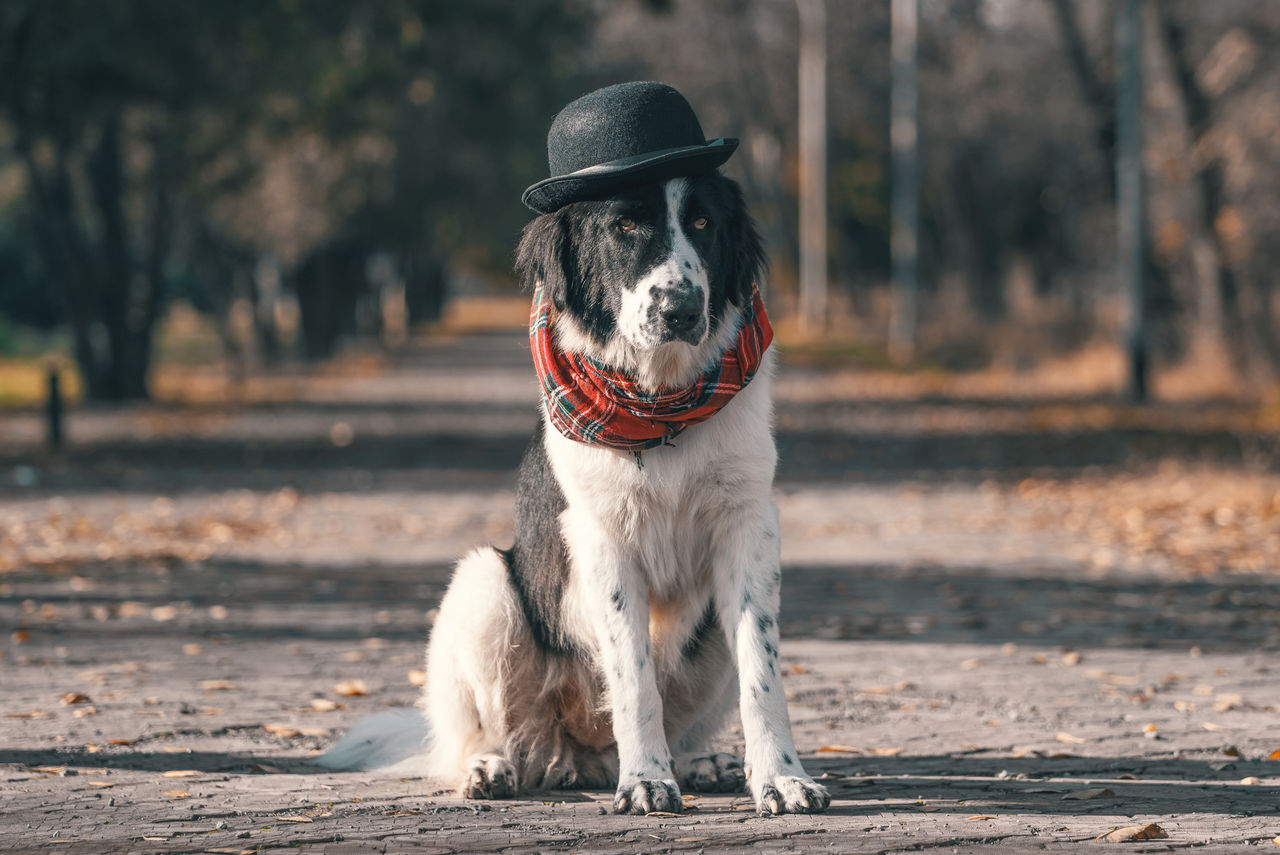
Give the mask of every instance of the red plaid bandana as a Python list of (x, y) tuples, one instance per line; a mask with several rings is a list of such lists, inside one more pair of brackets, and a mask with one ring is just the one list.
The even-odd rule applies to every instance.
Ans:
[(564, 436), (577, 441), (637, 453), (665, 444), (688, 426), (705, 421), (727, 404), (754, 376), (774, 335), (758, 291), (753, 288), (752, 299), (742, 318), (737, 339), (714, 364), (685, 388), (651, 394), (639, 390), (630, 376), (579, 354), (564, 352), (555, 346), (551, 326), (552, 306), (539, 289), (534, 297), (530, 327), (531, 350), (550, 420)]

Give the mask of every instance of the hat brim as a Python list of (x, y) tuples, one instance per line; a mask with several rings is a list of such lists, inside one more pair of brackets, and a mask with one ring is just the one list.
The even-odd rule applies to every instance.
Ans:
[(521, 202), (539, 214), (551, 213), (572, 202), (604, 198), (628, 186), (676, 177), (693, 175), (712, 170), (725, 163), (738, 147), (738, 139), (720, 138), (701, 145), (686, 146), (647, 153), (585, 168), (566, 175), (548, 178), (534, 184), (524, 191)]

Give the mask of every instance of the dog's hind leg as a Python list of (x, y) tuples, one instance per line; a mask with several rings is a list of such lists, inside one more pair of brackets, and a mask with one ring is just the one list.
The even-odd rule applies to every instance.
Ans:
[(508, 728), (509, 660), (527, 633), (501, 557), (490, 547), (475, 550), (459, 562), (433, 628), (427, 652), (427, 677), (421, 702), (430, 724), (431, 742), (426, 770), (430, 777), (459, 786), (462, 796), (470, 798), (500, 798), (514, 795), (519, 785), (515, 764), (504, 752)]

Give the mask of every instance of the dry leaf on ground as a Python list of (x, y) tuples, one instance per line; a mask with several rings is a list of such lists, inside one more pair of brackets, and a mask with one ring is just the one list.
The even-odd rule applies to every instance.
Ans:
[(366, 685), (361, 679), (350, 679), (339, 682), (333, 687), (333, 691), (338, 694), (345, 697), (363, 696), (369, 693)]
[(90, 697), (82, 693), (76, 692), (69, 692), (62, 695), (60, 700), (63, 705), (70, 705), (88, 703), (91, 701)]
[(872, 753), (877, 756), (896, 756), (902, 753), (903, 749), (900, 747), (878, 747), (872, 749)]
[(426, 673), (424, 670), (415, 669), (408, 671), (408, 680), (411, 685), (418, 687), (424, 686), (426, 681)]
[(287, 723), (276, 723), (270, 723), (263, 726), (264, 730), (274, 735), (284, 738), (293, 738), (300, 735), (300, 731)]
[(327, 698), (313, 698), (310, 702), (311, 708), (317, 712), (328, 712), (338, 709), (341, 705)]
[(17, 719), (44, 719), (52, 717), (50, 713), (39, 710), (31, 710), (23, 712), (5, 714), (4, 718)]
[(1098, 836), (1096, 840), (1106, 842), (1124, 842), (1136, 840), (1161, 839), (1167, 838), (1168, 834), (1159, 826), (1153, 823), (1141, 826), (1136, 825), (1116, 829)]
[(1066, 732), (1057, 732), (1055, 736), (1056, 741), (1064, 743), (1075, 744), (1082, 744), (1087, 742), (1086, 738), (1078, 737)]
[(202, 773), (198, 770), (170, 770), (162, 773), (162, 777), (171, 778), (190, 777), (197, 776)]
[(974, 815), (966, 818), (966, 821), (970, 821), (991, 820), (995, 818), (995, 817), (988, 815)]
[(214, 680), (204, 680), (200, 681), (199, 686), (202, 690), (209, 691), (233, 691), (239, 688), (233, 681), (224, 679), (216, 679)]
[(863, 753), (862, 749), (847, 745), (834, 744), (832, 745), (824, 745), (815, 750), (819, 753), (850, 753), (859, 754)]
[(190, 794), (184, 790), (165, 790), (161, 793), (173, 799), (182, 799), (189, 798)]
[(304, 823), (312, 823), (313, 819), (309, 817), (297, 815), (282, 815), (276, 817), (277, 820), (285, 822)]
[(107, 739), (107, 745), (130, 746), (135, 744), (134, 740), (118, 738)]
[(1280, 759), (1280, 749), (1277, 749), (1268, 756), (1268, 760), (1276, 761)]

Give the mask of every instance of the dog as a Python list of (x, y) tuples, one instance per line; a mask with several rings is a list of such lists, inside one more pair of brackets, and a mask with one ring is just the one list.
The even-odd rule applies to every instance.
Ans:
[[(400, 760), (474, 798), (505, 798), (527, 789), (615, 787), (613, 807), (619, 814), (682, 810), (681, 791), (734, 792), (748, 786), (762, 814), (816, 812), (829, 806), (829, 793), (805, 773), (794, 746), (778, 662), (779, 520), (770, 492), (777, 458), (771, 427), (772, 333), (756, 284), (766, 257), (738, 185), (717, 171), (738, 146), (735, 139), (706, 140), (693, 109), (678, 91), (662, 83), (642, 81), (603, 87), (570, 103), (553, 120), (548, 136), (549, 177), (527, 188), (522, 201), (541, 215), (526, 225), (516, 253), (516, 272), (532, 295), (531, 352), (542, 391), (541, 418), (518, 471), (513, 546), (475, 550), (458, 563), (429, 638), (421, 713), (379, 716), (358, 725), (322, 758), (322, 766), (366, 768)], [(736, 702), (745, 732), (746, 760), (708, 750)]]
[[(748, 786), (761, 813), (814, 813), (828, 807), (830, 795), (803, 770), (793, 743), (778, 661), (779, 519), (770, 495), (776, 460), (770, 387), (775, 358), (770, 346), (752, 380), (713, 416), (649, 451), (629, 453), (569, 439), (553, 424), (548, 403), (518, 471), (514, 546), (476, 549), (458, 564), (430, 635), (421, 708), (427, 724), (425, 772), (471, 798), (510, 798), (522, 789), (615, 788), (615, 812), (680, 811), (682, 791), (733, 792)], [(560, 349), (621, 370), (646, 393), (686, 386), (731, 346), (750, 306), (765, 256), (737, 183), (714, 172), (633, 187), (609, 200), (576, 202), (533, 220), (524, 230), (515, 265), (523, 284), (550, 307), (550, 331)], [(737, 701), (746, 740), (746, 761), (707, 749)], [(329, 765), (352, 765), (351, 749), (343, 749)]]

